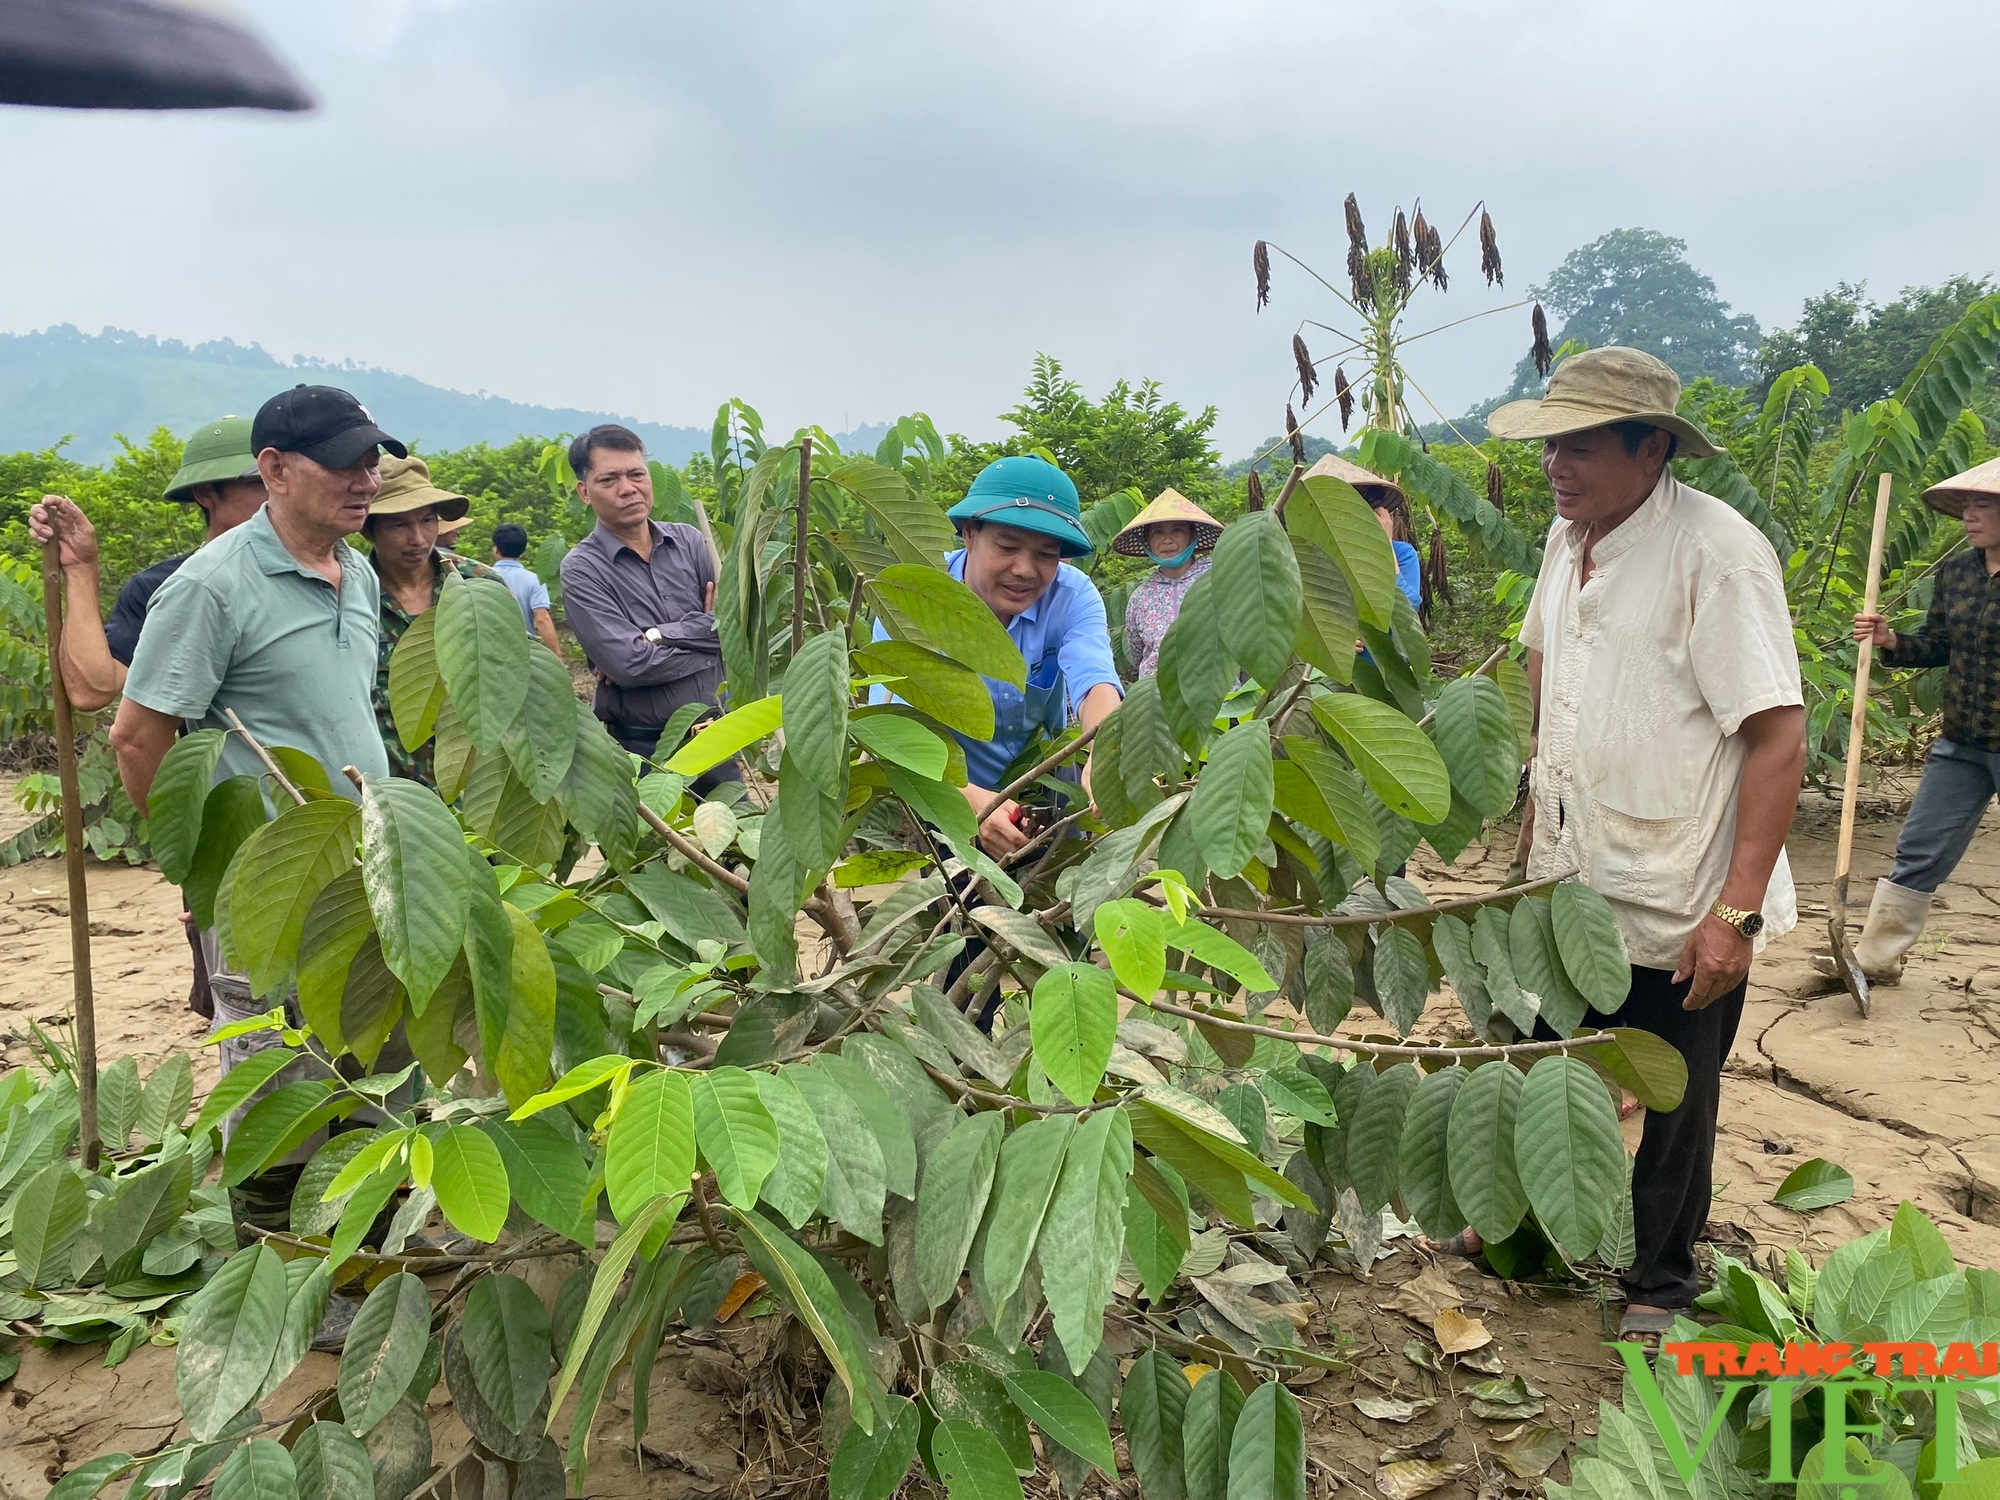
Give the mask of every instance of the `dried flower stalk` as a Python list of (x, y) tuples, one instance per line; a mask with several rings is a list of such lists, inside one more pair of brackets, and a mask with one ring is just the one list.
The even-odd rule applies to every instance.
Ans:
[(1333, 388), (1339, 407), (1341, 427), (1343, 432), (1347, 431), (1353, 415), (1354, 401), (1352, 390), (1344, 371), (1344, 365), (1336, 368)]
[(1481, 269), (1489, 285), (1504, 285), (1504, 275), (1495, 232), (1489, 214), (1482, 209), (1480, 225)]
[(1265, 506), (1265, 497), (1263, 485), (1258, 471), (1253, 467), (1247, 475), (1246, 490), (1246, 510), (1250, 512), (1261, 511)]
[(1533, 340), (1530, 355), (1540, 378), (1547, 379), (1554, 363), (1554, 353), (1549, 341), (1546, 317), (1538, 301), (1534, 304), (1531, 321)]
[(1258, 239), (1253, 250), (1253, 268), (1256, 285), (1256, 306), (1259, 311), (1268, 304), (1271, 276), (1270, 258), (1266, 242)]
[(1498, 510), (1504, 511), (1505, 507), (1502, 471), (1497, 464), (1489, 462), (1486, 474), (1486, 491), (1488, 501)]
[(1295, 463), (1301, 466), (1307, 463), (1303, 438), (1292, 406), (1288, 401), (1285, 411), (1285, 425)]
[(1307, 402), (1311, 401), (1318, 383), (1318, 377), (1307, 347), (1301, 336), (1295, 332), (1291, 342), (1302, 393), (1301, 399)]

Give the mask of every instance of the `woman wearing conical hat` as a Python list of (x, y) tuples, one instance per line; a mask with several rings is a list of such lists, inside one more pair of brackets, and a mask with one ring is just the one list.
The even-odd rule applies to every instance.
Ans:
[(1149, 558), (1157, 567), (1133, 591), (1127, 602), (1124, 630), (1128, 656), (1139, 676), (1151, 675), (1157, 669), (1159, 647), (1193, 581), (1208, 569), (1211, 551), (1222, 531), (1222, 524), (1172, 488), (1167, 488), (1116, 535), (1111, 548), (1122, 555)]
[(1885, 664), (1897, 668), (1945, 667), (1941, 734), (1932, 747), (1898, 842), (1893, 873), (1878, 882), (1856, 957), (1872, 982), (1895, 982), (1908, 951), (1921, 936), (1936, 888), (1954, 871), (2000, 786), (2000, 459), (1993, 459), (1926, 490), (1922, 498), (1933, 508), (1962, 522), (1969, 547), (1937, 568), (1930, 606), (1921, 629), (1907, 637), (1891, 629), (1882, 613), (1856, 615), (1854, 638), (1873, 640)]

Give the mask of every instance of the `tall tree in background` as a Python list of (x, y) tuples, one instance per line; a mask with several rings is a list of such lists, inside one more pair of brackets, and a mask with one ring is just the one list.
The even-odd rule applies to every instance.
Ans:
[[(1531, 290), (1549, 312), (1564, 319), (1556, 345), (1575, 340), (1588, 348), (1617, 345), (1643, 350), (1667, 362), (1686, 383), (1707, 376), (1730, 385), (1749, 384), (1761, 334), (1755, 317), (1732, 314), (1717, 294), (1714, 280), (1688, 263), (1684, 240), (1645, 229), (1615, 230), (1570, 253), (1545, 283)], [(1521, 360), (1505, 400), (1538, 394), (1542, 383), (1530, 359)]]
[[(1960, 274), (1934, 287), (1906, 287), (1895, 301), (1882, 306), (1867, 300), (1865, 282), (1843, 282), (1804, 303), (1799, 322), (1791, 328), (1774, 330), (1756, 356), (1757, 394), (1766, 395), (1780, 373), (1810, 362), (1827, 377), (1830, 406), (1836, 411), (1859, 411), (1896, 390), (1940, 335), (1962, 319), (1972, 304), (1995, 289), (1989, 280)], [(1990, 423), (1994, 416), (1991, 395), (1980, 407)]]

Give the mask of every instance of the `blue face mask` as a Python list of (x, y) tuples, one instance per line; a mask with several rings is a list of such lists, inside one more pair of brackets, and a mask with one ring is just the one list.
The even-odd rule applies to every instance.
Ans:
[(1165, 558), (1153, 551), (1149, 543), (1146, 547), (1146, 555), (1157, 564), (1163, 567), (1173, 568), (1187, 564), (1195, 554), (1196, 544), (1192, 539), (1180, 552)]

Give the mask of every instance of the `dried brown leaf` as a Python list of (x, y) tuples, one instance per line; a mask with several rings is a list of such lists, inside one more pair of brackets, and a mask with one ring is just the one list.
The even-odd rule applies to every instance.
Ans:
[(1428, 1398), (1415, 1401), (1373, 1397), (1356, 1400), (1353, 1404), (1363, 1415), (1379, 1421), (1406, 1423), (1427, 1412), (1438, 1404), (1437, 1398)]
[(1457, 1354), (1480, 1348), (1491, 1342), (1492, 1336), (1481, 1320), (1467, 1315), (1455, 1308), (1445, 1308), (1438, 1313), (1432, 1323), (1433, 1331), (1443, 1352), (1447, 1354)]
[(1396, 1461), (1379, 1467), (1374, 1474), (1375, 1487), (1385, 1500), (1414, 1500), (1464, 1475), (1473, 1467), (1467, 1462), (1450, 1463), (1434, 1459)]
[(1518, 1478), (1537, 1478), (1545, 1474), (1562, 1455), (1567, 1444), (1567, 1434), (1552, 1426), (1537, 1423), (1521, 1425), (1492, 1439), (1490, 1446), (1503, 1467)]

